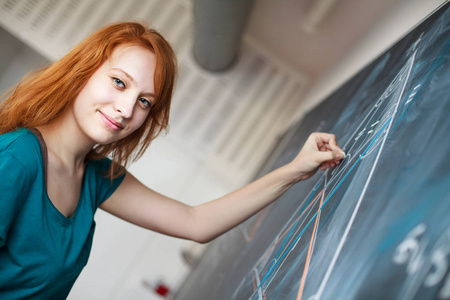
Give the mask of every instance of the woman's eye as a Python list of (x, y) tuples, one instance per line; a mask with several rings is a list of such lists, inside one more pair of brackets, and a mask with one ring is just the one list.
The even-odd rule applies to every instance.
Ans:
[(144, 98), (139, 98), (139, 101), (144, 108), (151, 108), (152, 106), (151, 102)]
[(114, 83), (119, 87), (121, 88), (125, 88), (125, 84), (119, 79), (117, 78), (113, 78)]

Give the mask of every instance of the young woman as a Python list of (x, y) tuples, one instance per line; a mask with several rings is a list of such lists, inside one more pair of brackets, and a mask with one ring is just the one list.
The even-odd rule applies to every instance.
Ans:
[(282, 195), (290, 186), (313, 175), (318, 168), (326, 169), (339, 163), (343, 156), (334, 135), (323, 133), (312, 134), (296, 158), (291, 162), (241, 189), (216, 200), (194, 207), (189, 206), (159, 194), (142, 184), (125, 169), (126, 164), (140, 157), (150, 143), (168, 124), (169, 110), (176, 73), (176, 61), (172, 49), (162, 36), (138, 23), (119, 23), (104, 28), (88, 37), (60, 60), (28, 76), (17, 85), (0, 107), (0, 188), (2, 196), (0, 202), (0, 299), (65, 299), (88, 258), (95, 226), (93, 219), (97, 207), (134, 224), (169, 235), (205, 243), (213, 239), (242, 222)]

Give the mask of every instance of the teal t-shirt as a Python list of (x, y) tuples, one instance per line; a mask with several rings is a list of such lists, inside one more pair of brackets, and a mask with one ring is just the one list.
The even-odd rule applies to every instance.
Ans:
[(44, 173), (44, 167), (40, 144), (34, 133), (27, 129), (18, 130), (0, 135), (0, 300), (17, 299), (65, 299), (78, 276), (88, 260), (95, 228), (94, 214), (99, 205), (109, 197), (122, 182), (124, 175), (114, 180), (102, 176), (112, 162), (108, 159), (90, 161), (86, 166), (79, 203), (72, 218), (67, 218), (54, 207), (47, 194)]

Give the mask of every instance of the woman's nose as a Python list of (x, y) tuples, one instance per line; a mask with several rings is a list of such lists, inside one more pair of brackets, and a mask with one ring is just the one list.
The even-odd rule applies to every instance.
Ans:
[(121, 97), (116, 101), (115, 108), (117, 112), (119, 112), (122, 117), (128, 119), (132, 117), (134, 109), (135, 103), (135, 102), (134, 98), (133, 98), (128, 95), (127, 97)]

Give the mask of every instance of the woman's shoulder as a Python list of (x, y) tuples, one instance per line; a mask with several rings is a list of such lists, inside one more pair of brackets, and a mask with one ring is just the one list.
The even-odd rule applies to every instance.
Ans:
[(86, 170), (85, 177), (89, 182), (95, 186), (95, 190), (97, 202), (96, 203), (97, 207), (104, 201), (116, 190), (123, 180), (126, 173), (126, 169), (120, 169), (124, 172), (118, 174), (111, 179), (110, 169), (113, 163), (110, 158), (106, 157), (107, 158), (98, 159), (89, 161), (88, 166)]
[(30, 130), (22, 128), (9, 132), (0, 135), (0, 147), (1, 159), (15, 159), (23, 165), (29, 167), (39, 164), (40, 162), (41, 155), (39, 142), (36, 136)]
[(0, 151), (9, 150), (16, 150), (19, 148), (24, 148), (32, 146), (38, 146), (39, 144), (37, 139), (34, 134), (29, 130), (25, 128), (21, 128), (0, 135)]
[[(111, 180), (111, 168), (112, 168), (114, 164), (112, 160), (108, 157), (104, 157), (106, 158), (102, 158), (89, 161), (89, 162), (88, 166), (90, 166), (93, 173), (95, 173), (97, 177), (104, 179), (102, 180), (107, 180), (109, 183)], [(114, 170), (118, 173), (114, 173), (114, 179), (119, 178), (124, 176), (127, 170), (119, 165), (115, 165), (116, 169), (118, 170)]]

